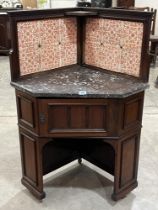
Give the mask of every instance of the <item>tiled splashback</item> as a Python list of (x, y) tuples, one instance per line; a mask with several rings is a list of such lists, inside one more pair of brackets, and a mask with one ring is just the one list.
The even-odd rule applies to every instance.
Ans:
[(72, 64), (76, 64), (77, 60), (77, 27), (76, 18), (57, 18), (53, 19), (33, 21), (19, 22), (17, 26), (18, 34), (19, 55), (20, 69), (20, 76), (24, 75), (37, 72), (48, 70)]
[[(43, 20), (19, 22), (17, 26), (18, 32), (19, 57), (20, 69), (20, 74), (21, 76), (33, 73), (52, 69), (77, 63), (77, 23), (76, 18), (72, 18), (58, 18)], [(109, 70), (139, 77), (140, 69), (143, 32), (143, 23), (127, 21), (106, 19), (102, 18), (87, 18), (86, 27), (86, 37), (84, 49), (84, 61), (86, 64)]]
[(141, 57), (141, 53), (143, 33), (143, 23), (134, 22), (117, 20), (113, 20), (100, 18), (101, 19), (95, 18), (88, 18), (86, 24), (86, 34), (84, 59), (86, 64), (117, 72), (123, 73), (134, 76), (139, 77)]

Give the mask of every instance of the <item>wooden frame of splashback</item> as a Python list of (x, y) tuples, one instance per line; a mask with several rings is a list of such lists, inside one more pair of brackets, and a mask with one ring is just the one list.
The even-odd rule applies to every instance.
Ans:
[[(77, 64), (87, 66), (91, 68), (100, 69), (99, 67), (86, 65), (83, 60), (84, 55), (85, 33), (85, 26), (86, 18), (88, 17), (103, 18), (115, 20), (120, 20), (138, 22), (143, 23), (143, 35), (141, 55), (140, 72), (139, 79), (144, 82), (148, 82), (149, 68), (149, 62), (148, 47), (149, 43), (150, 29), (152, 13), (148, 12), (145, 12), (126, 10), (106, 9), (90, 8), (74, 8), (57, 9), (41, 10), (19, 11), (9, 12), (11, 28), (11, 45), (12, 47), (10, 56), (11, 76), (11, 81), (15, 81), (21, 77), (20, 74), (19, 56), (18, 51), (17, 23), (22, 21), (41, 20), (53, 18), (73, 17), (77, 17)], [(66, 68), (66, 66), (60, 68)]]

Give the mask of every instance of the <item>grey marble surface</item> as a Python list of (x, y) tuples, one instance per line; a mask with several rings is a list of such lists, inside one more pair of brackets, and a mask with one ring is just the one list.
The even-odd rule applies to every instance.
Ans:
[(11, 83), (16, 89), (26, 92), (36, 97), (52, 97), (85, 98), (121, 98), (129, 96), (142, 91), (148, 87), (148, 84), (139, 81), (131, 76), (127, 76), (107, 73), (106, 71), (101, 71), (79, 66), (75, 65), (77, 66), (70, 67), (66, 69), (61, 69), (53, 70), (32, 75)]

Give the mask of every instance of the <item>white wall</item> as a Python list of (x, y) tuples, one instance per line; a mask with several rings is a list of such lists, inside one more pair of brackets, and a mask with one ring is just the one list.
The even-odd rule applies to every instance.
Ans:
[(116, 7), (117, 5), (117, 0), (112, 0), (112, 7)]
[(151, 8), (157, 9), (157, 13), (156, 26), (155, 34), (158, 35), (158, 0), (135, 0), (135, 7), (146, 7), (147, 6)]
[(50, 0), (51, 2), (51, 7), (54, 8), (60, 8), (71, 7), (75, 7), (77, 3), (77, 0)]
[[(76, 6), (77, 2), (77, 0), (50, 0), (51, 2), (51, 7), (56, 8), (61, 7), (59, 8), (64, 7), (72, 7)], [(112, 0), (112, 6), (117, 6), (117, 0)], [(86, 0), (90, 2), (92, 0)]]
[[(48, 8), (51, 2), (51, 7), (54, 8), (70, 7), (75, 7), (77, 3), (77, 0), (48, 0), (49, 4), (48, 2)], [(158, 0), (135, 0), (135, 6), (138, 7), (143, 7), (147, 6), (158, 10)], [(155, 34), (158, 35), (158, 14), (157, 12), (156, 28)], [(117, 0), (112, 0), (112, 6), (117, 6)]]

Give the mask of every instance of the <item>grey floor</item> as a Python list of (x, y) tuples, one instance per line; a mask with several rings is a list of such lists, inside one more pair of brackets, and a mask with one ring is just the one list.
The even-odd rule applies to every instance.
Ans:
[(143, 120), (143, 126), (141, 138), (140, 156), (138, 180), (139, 184), (139, 187), (131, 192), (127, 197), (117, 202), (112, 201), (110, 197), (113, 188), (112, 177), (101, 170), (85, 161), (82, 167), (78, 166), (77, 162), (74, 162), (44, 177), (44, 186), (47, 197), (41, 202), (36, 200), (20, 182), (21, 174), (21, 168), (19, 148), (15, 99), (14, 93), (14, 89), (9, 85), (10, 81), (9, 64), (7, 56), (0, 56), (0, 210), (23, 210), (25, 209), (30, 210), (34, 209), (61, 210), (109, 210), (113, 209), (122, 210), (158, 210), (158, 90), (155, 86), (154, 82), (158, 74), (158, 68), (151, 68), (150, 73), (150, 88), (146, 91), (144, 115)]

